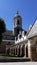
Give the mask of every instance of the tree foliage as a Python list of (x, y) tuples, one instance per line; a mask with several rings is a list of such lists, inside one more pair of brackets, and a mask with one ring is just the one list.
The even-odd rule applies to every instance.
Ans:
[(3, 34), (6, 30), (6, 26), (4, 21), (1, 17), (0, 20), (0, 43), (2, 40), (2, 32)]

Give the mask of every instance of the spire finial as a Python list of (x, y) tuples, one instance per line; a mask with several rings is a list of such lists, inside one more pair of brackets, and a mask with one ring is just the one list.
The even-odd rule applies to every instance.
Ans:
[(19, 14), (18, 9), (16, 13), (17, 14)]

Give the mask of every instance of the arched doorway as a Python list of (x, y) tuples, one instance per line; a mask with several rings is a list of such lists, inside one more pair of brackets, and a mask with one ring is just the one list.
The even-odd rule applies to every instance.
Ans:
[(22, 48), (22, 56), (26, 55), (25, 54), (25, 45), (23, 45)]
[(7, 55), (9, 55), (10, 49), (9, 47), (7, 50)]
[(26, 57), (28, 57), (28, 44), (26, 47)]

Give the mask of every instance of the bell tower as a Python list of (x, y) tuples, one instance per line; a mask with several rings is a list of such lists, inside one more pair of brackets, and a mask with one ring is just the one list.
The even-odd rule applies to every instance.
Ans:
[(16, 37), (21, 31), (22, 33), (22, 20), (21, 16), (20, 16), (18, 11), (17, 11), (15, 16), (13, 20), (14, 20), (14, 25), (13, 29), (13, 33)]

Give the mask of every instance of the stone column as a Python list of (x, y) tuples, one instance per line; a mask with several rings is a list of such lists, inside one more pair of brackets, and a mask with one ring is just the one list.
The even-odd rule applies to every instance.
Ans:
[(20, 56), (20, 46), (18, 46), (17, 53), (18, 56)]
[(17, 52), (17, 56), (19, 56), (19, 46), (18, 44)]
[(20, 56), (22, 56), (22, 46), (24, 45), (21, 45), (20, 48)]
[(25, 58), (26, 56), (26, 43), (25, 45)]
[(12, 55), (11, 51), (11, 47), (10, 50), (9, 55)]
[(15, 54), (15, 47), (14, 49), (14, 56)]
[(6, 46), (6, 56), (7, 54), (7, 50), (8, 48), (6, 44)]
[(17, 55), (17, 47), (15, 47), (15, 55)]
[(15, 56), (16, 54), (16, 47), (15, 49)]
[(21, 44), (19, 47), (19, 55), (20, 57), (21, 49)]
[(12, 55), (14, 55), (14, 47), (12, 50)]
[(23, 43), (22, 50), (22, 56), (25, 56), (25, 45)]
[(17, 57), (19, 54), (19, 44), (17, 47)]
[(35, 45), (31, 45), (30, 47), (31, 55), (31, 59), (32, 61), (36, 60), (36, 46)]
[(14, 54), (14, 47), (13, 49), (13, 56)]
[(31, 56), (34, 55), (33, 52), (33, 46), (32, 48), (33, 45), (32, 40), (28, 40), (28, 57), (32, 60), (33, 57)]

